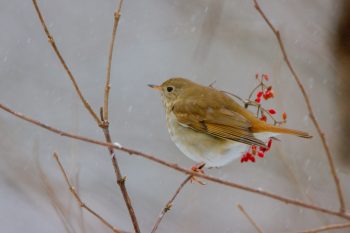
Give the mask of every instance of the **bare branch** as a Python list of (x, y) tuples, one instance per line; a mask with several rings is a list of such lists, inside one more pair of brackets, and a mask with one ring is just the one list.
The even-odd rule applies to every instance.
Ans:
[(317, 228), (307, 230), (303, 231), (295, 232), (298, 233), (313, 233), (322, 232), (326, 231), (339, 229), (350, 228), (350, 224), (331, 224), (333, 225), (329, 225)]
[[(117, 9), (114, 14), (114, 21), (112, 33), (112, 37), (109, 49), (108, 63), (107, 68), (107, 74), (104, 95), (104, 102), (103, 113), (101, 108), (100, 114), (102, 123), (100, 126), (103, 131), (107, 144), (112, 142), (109, 130), (109, 102), (110, 82), (111, 70), (113, 54), (114, 45), (115, 43), (117, 30), (119, 22), (121, 9), (124, 0), (120, 0), (119, 5)], [(140, 230), (135, 212), (131, 202), (131, 199), (128, 193), (125, 185), (126, 177), (122, 175), (117, 158), (115, 157), (115, 153), (113, 147), (108, 147), (109, 153), (112, 159), (112, 163), (117, 180), (117, 184), (118, 184), (123, 196), (124, 201), (127, 207), (134, 229), (136, 233), (140, 233)]]
[(242, 213), (248, 220), (251, 223), (258, 233), (263, 233), (263, 231), (261, 229), (252, 218), (239, 203), (237, 206)]
[(123, 2), (123, 0), (120, 0), (118, 8), (115, 12), (114, 15), (114, 21), (112, 33), (112, 37), (109, 49), (108, 63), (107, 68), (107, 74), (105, 87), (104, 98), (104, 110), (103, 117), (104, 115), (104, 120), (108, 122), (109, 116), (109, 99), (110, 83), (111, 69), (113, 54), (114, 45), (119, 21), (121, 13), (120, 15), (120, 13)]
[(36, 159), (37, 170), (39, 174), (40, 180), (42, 182), (43, 188), (49, 200), (59, 219), (62, 223), (67, 233), (76, 233), (76, 230), (75, 230), (73, 225), (72, 225), (70, 216), (69, 211), (63, 204), (60, 200), (56, 192), (55, 191), (54, 187), (50, 182), (48, 177), (44, 172), (39, 161), (39, 158)]
[(55, 53), (65, 70), (73, 84), (74, 88), (85, 107), (94, 119), (99, 126), (101, 123), (98, 117), (82, 94), (80, 89), (73, 75), (65, 61), (60, 52), (54, 40), (54, 38), (50, 33), (44, 19), (42, 15), (39, 7), (37, 3), (37, 0), (32, 0), (34, 6), (37, 14), (44, 30), (50, 44)]
[(274, 34), (275, 35), (282, 53), (284, 60), (286, 63), (303, 96), (309, 113), (309, 116), (315, 127), (321, 139), (324, 149), (326, 153), (331, 172), (333, 178), (336, 186), (339, 201), (340, 205), (340, 211), (345, 214), (346, 209), (344, 200), (341, 185), (334, 164), (333, 160), (333, 156), (329, 148), (328, 143), (322, 130), (317, 120), (312, 107), (310, 99), (299, 77), (293, 67), (289, 59), (282, 39), (279, 31), (272, 24), (260, 7), (257, 1), (258, 0), (254, 0), (254, 5), (256, 9), (262, 17)]
[(123, 232), (114, 227), (107, 221), (83, 202), (77, 192), (74, 186), (72, 186), (66, 173), (63, 166), (60, 161), (57, 153), (55, 152), (53, 155), (61, 171), (69, 190), (72, 194), (78, 203), (80, 207), (85, 209), (90, 213), (93, 215), (114, 232), (117, 233), (121, 233)]
[(49, 126), (31, 118), (20, 113), (14, 111), (0, 103), (0, 108), (9, 113), (23, 120), (62, 136), (106, 147), (112, 147), (118, 150), (123, 151), (131, 155), (142, 157), (146, 159), (170, 168), (179, 172), (189, 175), (202, 178), (215, 183), (253, 193), (273, 199), (284, 203), (289, 204), (316, 211), (350, 220), (350, 216), (346, 213), (331, 210), (292, 199), (268, 192), (253, 188), (243, 185), (225, 180), (191, 171), (179, 166), (176, 164), (165, 161), (148, 154), (142, 152), (117, 145), (100, 141), (85, 137), (66, 132), (53, 127)]
[[(39, 8), (36, 0), (32, 0), (37, 13), (43, 28), (48, 39), (55, 53), (69, 76), (78, 95), (86, 108), (94, 118), (98, 125), (102, 128), (107, 142), (111, 142), (110, 136), (108, 128), (109, 125), (108, 120), (108, 101), (110, 81), (110, 72), (112, 59), (112, 55), (117, 28), (120, 16), (120, 12), (123, 0), (120, 1), (118, 9), (114, 15), (114, 23), (112, 35), (112, 40), (109, 51), (109, 55), (107, 71), (107, 76), (105, 94), (104, 110), (104, 114), (101, 114), (101, 121), (98, 117), (86, 100), (85, 100), (75, 79), (62, 56), (58, 49), (54, 40), (48, 29), (44, 19)], [(125, 184), (125, 178), (122, 177), (116, 158), (114, 156), (113, 148), (109, 148), (110, 154), (112, 158), (113, 167), (117, 178), (117, 182), (120, 187), (122, 194), (130, 215), (134, 228), (136, 233), (140, 232), (137, 221), (135, 213), (131, 204), (131, 201), (126, 189)]]
[(113, 144), (112, 145), (108, 124), (106, 128), (102, 128), (103, 130), (108, 147), (108, 150), (112, 159), (112, 163), (117, 180), (117, 184), (119, 185), (121, 191), (131, 219), (132, 221), (133, 226), (136, 233), (139, 233), (140, 231), (138, 224), (138, 223), (135, 212), (132, 205), (131, 200), (129, 196), (125, 185), (126, 177), (122, 176), (117, 159), (115, 155)]
[(192, 176), (193, 175), (189, 175), (180, 185), (174, 194), (171, 198), (167, 203), (159, 215), (159, 216), (153, 228), (151, 233), (155, 233), (157, 229), (165, 214), (172, 208), (173, 204), (174, 201), (177, 196), (181, 191), (186, 184), (191, 180)]

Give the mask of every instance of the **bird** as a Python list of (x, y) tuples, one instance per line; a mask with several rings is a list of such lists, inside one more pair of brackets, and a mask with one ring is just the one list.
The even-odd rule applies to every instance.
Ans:
[(298, 136), (304, 138), (311, 138), (312, 136), (306, 132), (285, 128), (267, 123), (259, 119), (251, 112), (239, 104), (224, 92), (210, 86), (205, 86), (184, 78), (178, 77), (174, 77), (165, 81), (160, 85), (147, 84), (153, 89), (160, 91), (162, 101), (165, 111), (167, 127), (172, 140), (182, 153), (197, 163), (204, 163), (206, 168), (217, 167), (221, 167), (240, 157), (250, 146), (254, 146), (266, 147), (266, 140), (273, 136), (280, 134), (288, 134)]

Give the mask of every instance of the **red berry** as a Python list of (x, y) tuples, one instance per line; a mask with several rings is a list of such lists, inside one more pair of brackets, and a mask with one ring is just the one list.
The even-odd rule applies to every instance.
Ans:
[(287, 116), (286, 112), (284, 112), (283, 111), (282, 118), (285, 122), (287, 118)]
[(263, 98), (266, 100), (274, 97), (274, 93), (273, 90), (268, 90), (263, 94)]
[(257, 93), (257, 97), (259, 98), (262, 97), (263, 93), (264, 92), (260, 91)]
[(269, 145), (267, 145), (270, 150), (272, 143), (272, 139), (269, 139), (268, 144)]
[(266, 115), (262, 115), (260, 118), (261, 121), (265, 121), (266, 123), (267, 119)]
[(263, 151), (258, 151), (257, 155), (261, 158), (263, 158), (265, 154), (264, 153)]
[(274, 114), (276, 114), (276, 110), (274, 109), (269, 109), (268, 112), (273, 115)]
[(261, 102), (261, 98), (259, 97), (258, 96), (255, 100), (255, 102), (260, 103)]

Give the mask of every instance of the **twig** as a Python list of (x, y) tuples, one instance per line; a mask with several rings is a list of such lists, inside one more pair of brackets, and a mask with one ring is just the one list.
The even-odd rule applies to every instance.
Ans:
[[(102, 124), (100, 126), (104, 133), (105, 139), (108, 144), (112, 142), (109, 130), (109, 102), (110, 82), (111, 70), (113, 54), (114, 45), (116, 37), (116, 34), (120, 17), (121, 8), (124, 0), (120, 0), (119, 5), (117, 9), (114, 14), (114, 21), (112, 33), (112, 37), (109, 49), (108, 63), (107, 68), (107, 74), (105, 87), (104, 94), (104, 103), (103, 112), (100, 113), (101, 117)], [(112, 159), (112, 163), (117, 180), (117, 184), (118, 184), (123, 196), (124, 201), (127, 207), (134, 229), (136, 233), (139, 233), (140, 231), (138, 223), (135, 212), (132, 205), (131, 200), (128, 193), (125, 185), (126, 177), (122, 175), (113, 147), (108, 147), (109, 153)]]
[(239, 209), (248, 220), (251, 223), (258, 233), (263, 233), (263, 231), (261, 229), (251, 217), (239, 203), (237, 206)]
[(108, 110), (109, 106), (108, 102), (109, 102), (110, 80), (111, 73), (111, 69), (113, 54), (114, 45), (119, 21), (120, 17), (120, 13), (123, 2), (123, 0), (120, 0), (118, 8), (115, 12), (114, 15), (114, 21), (112, 33), (112, 37), (109, 49), (108, 63), (107, 68), (107, 74), (105, 87), (104, 98), (104, 106), (103, 111), (104, 109), (103, 117), (104, 115), (104, 120), (108, 122), (109, 116), (109, 112)]
[[(226, 91), (220, 91), (222, 92), (229, 95), (234, 97), (240, 101), (241, 101), (245, 108), (247, 108), (250, 106), (256, 107), (257, 109), (257, 113), (256, 115), (259, 119), (259, 112), (262, 116), (264, 113), (270, 117), (273, 122), (274, 125), (281, 124), (285, 123), (287, 121), (279, 121), (266, 109), (262, 106), (262, 104), (256, 102), (256, 101), (249, 99), (252, 97), (250, 97), (247, 99), (243, 99), (240, 97), (230, 92)], [(258, 89), (256, 88), (261, 86), (262, 85), (258, 85), (253, 91), (252, 93)]]
[(333, 225), (329, 225), (317, 228), (307, 230), (303, 231), (295, 232), (298, 233), (311, 233), (324, 232), (324, 231), (340, 229), (346, 228), (350, 228), (350, 224), (331, 224)]
[(108, 149), (112, 159), (112, 163), (116, 177), (117, 177), (117, 183), (119, 186), (123, 196), (125, 204), (126, 204), (134, 229), (136, 233), (139, 233), (140, 231), (138, 224), (138, 223), (135, 212), (132, 205), (131, 200), (129, 196), (125, 185), (126, 177), (122, 176), (117, 159), (115, 155), (113, 144), (112, 144), (108, 126), (106, 127), (108, 128), (103, 128), (103, 130), (108, 147)]
[[(39, 8), (36, 0), (32, 0), (41, 23), (51, 45), (61, 63), (69, 76), (78, 95), (86, 108), (90, 113), (96, 121), (98, 125), (102, 128), (107, 142), (110, 143), (111, 141), (108, 126), (109, 126), (108, 117), (108, 102), (109, 90), (110, 72), (112, 59), (112, 55), (118, 22), (119, 22), (121, 6), (122, 6), (123, 0), (120, 1), (118, 9), (114, 15), (114, 23), (112, 35), (112, 40), (109, 53), (107, 77), (105, 95), (105, 110), (106, 115), (101, 114), (101, 121), (97, 116), (83, 96), (77, 83), (75, 79), (59, 51), (54, 40), (47, 27), (44, 19)], [(115, 173), (117, 178), (117, 182), (121, 190), (125, 202), (136, 233), (140, 232), (135, 213), (132, 206), (131, 201), (126, 189), (125, 184), (125, 177), (122, 177), (118, 163), (114, 156), (113, 148), (109, 148), (110, 155), (112, 156), (112, 162)]]
[(58, 217), (62, 223), (67, 233), (76, 233), (76, 231), (72, 225), (70, 215), (68, 209), (64, 207), (63, 203), (61, 202), (56, 193), (53, 186), (50, 182), (47, 175), (44, 172), (39, 161), (39, 158), (36, 158), (36, 162), (37, 168), (39, 174), (40, 180), (42, 183), (45, 192), (48, 198)]
[(37, 0), (32, 0), (34, 6), (37, 14), (44, 30), (49, 42), (60, 62), (64, 68), (73, 84), (74, 87), (79, 97), (83, 103), (85, 107), (94, 119), (99, 126), (101, 123), (98, 117), (89, 104), (82, 94), (80, 89), (73, 75), (65, 61), (60, 52), (54, 40), (54, 38), (50, 33), (37, 3)]
[(155, 233), (157, 229), (165, 214), (172, 208), (173, 204), (173, 202), (177, 196), (181, 191), (186, 184), (191, 180), (192, 176), (193, 175), (189, 175), (180, 185), (172, 197), (167, 203), (159, 215), (157, 220), (153, 228), (151, 233)]
[(113, 232), (118, 233), (122, 233), (120, 230), (114, 227), (102, 217), (88, 206), (83, 202), (73, 186), (72, 186), (64, 169), (63, 166), (60, 161), (57, 153), (55, 152), (53, 155), (63, 175), (67, 185), (69, 188), (69, 190), (72, 194), (78, 203), (80, 207), (85, 209), (97, 218), (105, 225), (113, 231)]
[(340, 212), (345, 213), (346, 209), (344, 200), (341, 185), (334, 164), (333, 160), (333, 156), (329, 148), (328, 143), (322, 130), (317, 120), (312, 107), (310, 100), (306, 91), (299, 77), (291, 64), (289, 59), (283, 42), (280, 33), (272, 24), (260, 7), (257, 1), (258, 0), (254, 0), (254, 5), (256, 9), (262, 17), (272, 31), (276, 37), (284, 59), (296, 82), (304, 98), (309, 114), (309, 116), (313, 123), (321, 139), (324, 149), (326, 153), (331, 172), (336, 186), (339, 201), (340, 205)]
[(215, 183), (253, 193), (273, 199), (284, 203), (293, 205), (321, 212), (327, 214), (340, 217), (345, 219), (350, 220), (350, 215), (337, 211), (327, 209), (292, 199), (268, 192), (253, 188), (243, 185), (221, 179), (196, 172), (191, 171), (179, 166), (176, 164), (165, 161), (148, 154), (142, 152), (117, 145), (100, 141), (66, 132), (53, 127), (49, 126), (22, 114), (14, 111), (0, 103), (0, 108), (9, 113), (23, 120), (62, 136), (106, 147), (112, 147), (118, 150), (123, 151), (131, 155), (142, 157), (146, 159), (170, 168), (179, 172), (189, 175), (191, 175), (202, 178)]

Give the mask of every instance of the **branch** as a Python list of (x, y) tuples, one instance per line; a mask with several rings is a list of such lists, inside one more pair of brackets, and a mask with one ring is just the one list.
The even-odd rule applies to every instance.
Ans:
[(317, 120), (312, 107), (310, 99), (299, 77), (295, 71), (289, 59), (283, 42), (281, 38), (280, 33), (272, 24), (260, 7), (257, 1), (258, 0), (254, 0), (254, 5), (256, 9), (262, 17), (272, 31), (276, 37), (284, 59), (296, 82), (304, 98), (309, 114), (309, 116), (313, 123), (321, 139), (324, 149), (326, 153), (331, 172), (336, 186), (339, 201), (340, 205), (340, 210), (342, 213), (346, 213), (346, 209), (344, 200), (341, 186), (334, 164), (333, 160), (333, 156), (329, 148), (328, 143), (322, 130)]
[(317, 228), (307, 230), (298, 232), (295, 233), (311, 233), (324, 232), (324, 231), (340, 229), (346, 228), (350, 228), (350, 224), (332, 224), (334, 225), (329, 225)]
[(153, 228), (151, 233), (155, 233), (157, 229), (165, 214), (172, 208), (173, 204), (173, 202), (177, 196), (181, 191), (186, 184), (191, 180), (192, 176), (193, 175), (189, 175), (180, 185), (172, 197), (167, 203), (159, 215), (159, 216)]
[(112, 163), (116, 177), (117, 177), (117, 183), (119, 186), (123, 196), (124, 201), (127, 207), (134, 229), (136, 233), (140, 233), (140, 229), (139, 228), (138, 223), (135, 212), (132, 205), (131, 200), (129, 196), (125, 185), (126, 177), (122, 176), (117, 159), (115, 155), (113, 144), (112, 144), (108, 126), (107, 124), (107, 128), (103, 128), (103, 130), (108, 147), (108, 149), (112, 159)]
[(263, 233), (263, 231), (261, 229), (256, 223), (249, 215), (239, 203), (237, 206), (243, 214), (254, 227), (258, 233)]
[[(101, 121), (97, 116), (83, 96), (77, 83), (75, 79), (59, 51), (54, 40), (47, 27), (44, 19), (39, 8), (36, 0), (32, 0), (38, 16), (47, 37), (54, 51), (64, 68), (70, 78), (77, 93), (86, 108), (90, 113), (93, 117), (97, 123), (102, 129), (104, 133), (107, 142), (110, 143), (111, 139), (108, 127), (109, 125), (108, 120), (108, 102), (109, 90), (110, 72), (112, 59), (112, 55), (118, 22), (119, 22), (121, 6), (122, 6), (123, 0), (120, 1), (118, 9), (115, 13), (114, 19), (114, 23), (112, 35), (112, 40), (109, 53), (109, 63), (107, 69), (107, 77), (105, 95), (105, 107), (106, 115), (101, 114)], [(117, 182), (120, 188), (125, 202), (136, 233), (140, 232), (135, 213), (132, 206), (131, 201), (125, 186), (125, 179), (126, 178), (122, 177), (118, 163), (114, 155), (113, 148), (109, 147), (109, 151), (112, 158), (112, 162), (115, 173), (116, 174)], [(107, 120), (103, 119), (107, 117)]]
[(152, 161), (161, 165), (165, 166), (182, 173), (193, 176), (202, 178), (212, 182), (233, 188), (239, 189), (248, 192), (253, 193), (273, 199), (284, 203), (289, 204), (316, 211), (350, 220), (350, 215), (345, 213), (331, 210), (320, 207), (306, 203), (296, 200), (288, 198), (275, 194), (232, 182), (192, 171), (179, 166), (176, 164), (165, 161), (148, 154), (124, 147), (110, 143), (108, 143), (85, 137), (66, 132), (53, 127), (49, 126), (38, 121), (16, 112), (0, 103), (0, 108), (9, 113), (23, 120), (40, 127), (62, 136), (106, 147), (112, 147), (118, 150), (123, 151), (131, 155), (139, 156)]
[[(114, 21), (112, 33), (112, 37), (109, 50), (106, 81), (104, 93), (104, 103), (103, 112), (101, 108), (100, 114), (102, 123), (99, 127), (102, 129), (107, 143), (111, 143), (112, 142), (109, 130), (109, 120), (108, 122), (109, 114), (109, 101), (110, 81), (111, 69), (113, 54), (114, 43), (115, 43), (117, 29), (120, 17), (120, 13), (123, 2), (123, 0), (120, 0), (118, 8), (114, 14)], [(140, 233), (140, 229), (138, 223), (135, 212), (132, 205), (130, 197), (128, 193), (125, 185), (126, 177), (122, 175), (113, 147), (108, 147), (109, 153), (112, 159), (112, 163), (116, 178), (117, 178), (117, 183), (122, 193), (123, 198), (128, 210), (134, 229), (136, 233)]]
[(74, 186), (72, 186), (64, 169), (63, 166), (60, 161), (57, 153), (54, 152), (53, 156), (57, 163), (61, 171), (67, 185), (70, 191), (78, 203), (80, 207), (85, 209), (90, 213), (93, 215), (114, 232), (117, 233), (121, 233), (123, 232), (114, 227), (102, 217), (88, 206), (82, 201), (80, 197), (76, 191)]
[(109, 103), (108, 105), (109, 99), (110, 83), (111, 69), (113, 54), (114, 45), (119, 21), (120, 17), (120, 13), (123, 2), (123, 0), (120, 0), (118, 8), (115, 12), (114, 15), (114, 23), (112, 33), (112, 37), (109, 49), (108, 63), (107, 68), (107, 74), (105, 87), (104, 98), (104, 112), (103, 114), (104, 120), (108, 122), (109, 114), (108, 107), (109, 109)]
[(73, 84), (74, 88), (85, 107), (94, 119), (99, 126), (101, 123), (98, 117), (82, 94), (80, 89), (72, 73), (67, 65), (58, 48), (54, 40), (54, 38), (50, 33), (37, 3), (37, 0), (32, 0), (34, 6), (37, 14), (44, 30), (50, 44), (55, 53), (65, 70)]

